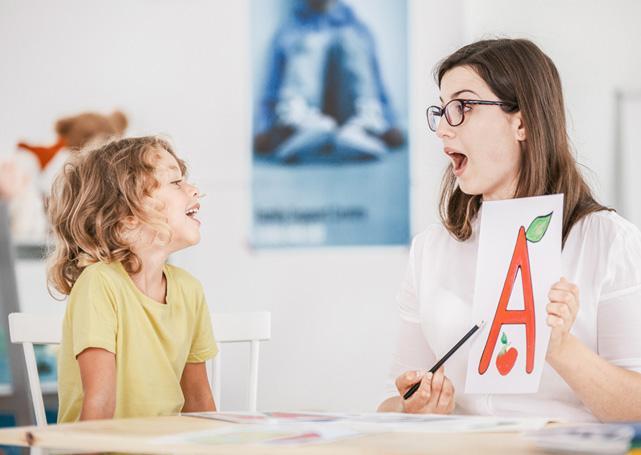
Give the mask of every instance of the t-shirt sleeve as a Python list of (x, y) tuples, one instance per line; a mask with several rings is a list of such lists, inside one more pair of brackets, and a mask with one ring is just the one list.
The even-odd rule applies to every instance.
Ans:
[(420, 275), (420, 264), (422, 260), (422, 254), (424, 239), (422, 235), (414, 239), (410, 251), (408, 265), (404, 280), (397, 296), (397, 302), (400, 316), (395, 347), (385, 387), (386, 397), (398, 394), (395, 384), (395, 379), (406, 371), (429, 368), (430, 364), (435, 358), (424, 336), (421, 328), (416, 277)]
[(116, 354), (117, 312), (114, 294), (107, 281), (98, 272), (89, 270), (76, 281), (69, 296), (70, 317), (71, 319), (73, 355), (77, 356), (88, 348), (101, 348)]
[(196, 318), (190, 351), (187, 360), (188, 363), (197, 363), (206, 361), (215, 356), (218, 352), (217, 344), (213, 335), (211, 318), (202, 287), (199, 286), (198, 304), (196, 314)]
[(599, 301), (597, 317), (598, 349), (599, 355), (613, 364), (634, 371), (641, 372), (641, 233), (634, 226), (626, 226), (626, 229), (619, 232), (615, 240), (611, 243), (608, 264)]

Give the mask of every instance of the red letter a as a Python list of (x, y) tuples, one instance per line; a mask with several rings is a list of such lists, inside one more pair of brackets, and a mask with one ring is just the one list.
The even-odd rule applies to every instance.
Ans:
[[(484, 374), (488, 368), (503, 324), (524, 324), (526, 331), (526, 373), (532, 373), (534, 366), (535, 336), (535, 312), (529, 259), (525, 229), (521, 227), (519, 232), (510, 266), (508, 271), (492, 325), (479, 365), (479, 374)], [(522, 285), (524, 296), (524, 310), (508, 310), (507, 306), (519, 268), (521, 271)]]

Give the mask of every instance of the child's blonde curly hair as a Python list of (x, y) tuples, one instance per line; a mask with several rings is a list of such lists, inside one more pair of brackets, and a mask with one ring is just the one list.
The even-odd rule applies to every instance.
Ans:
[(64, 295), (68, 295), (83, 269), (92, 263), (120, 261), (128, 272), (135, 273), (141, 268), (140, 260), (131, 249), (131, 243), (128, 239), (128, 222), (134, 221), (149, 226), (167, 241), (172, 237), (161, 207), (152, 197), (153, 191), (160, 185), (155, 176), (158, 153), (164, 149), (176, 159), (183, 175), (187, 172), (185, 163), (177, 157), (171, 145), (164, 139), (154, 136), (112, 140), (99, 146), (89, 146), (69, 160), (54, 181), (48, 208), (48, 215), (54, 238), (54, 249), (49, 258), (48, 284)]

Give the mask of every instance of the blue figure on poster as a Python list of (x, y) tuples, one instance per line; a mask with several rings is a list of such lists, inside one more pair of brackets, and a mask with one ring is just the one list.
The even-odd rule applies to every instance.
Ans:
[(340, 0), (296, 0), (290, 17), (276, 32), (268, 62), (266, 85), (257, 114), (255, 127), (254, 148), (256, 155), (276, 162), (289, 164), (307, 162), (354, 162), (380, 159), (405, 143), (405, 138), (397, 123), (389, 97), (384, 86), (377, 58), (374, 39), (368, 27), (357, 17), (352, 9)]

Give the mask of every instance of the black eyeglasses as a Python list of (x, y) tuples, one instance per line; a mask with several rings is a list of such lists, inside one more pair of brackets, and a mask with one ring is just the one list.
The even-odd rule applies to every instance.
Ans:
[(474, 100), (454, 99), (447, 103), (444, 107), (434, 106), (428, 107), (426, 113), (428, 126), (434, 133), (437, 130), (441, 117), (445, 117), (450, 126), (455, 127), (461, 125), (465, 119), (464, 115), (466, 110), (466, 106), (473, 105), (489, 105), (506, 106), (510, 108), (510, 112), (516, 110), (517, 106), (512, 103), (508, 103), (500, 101)]

